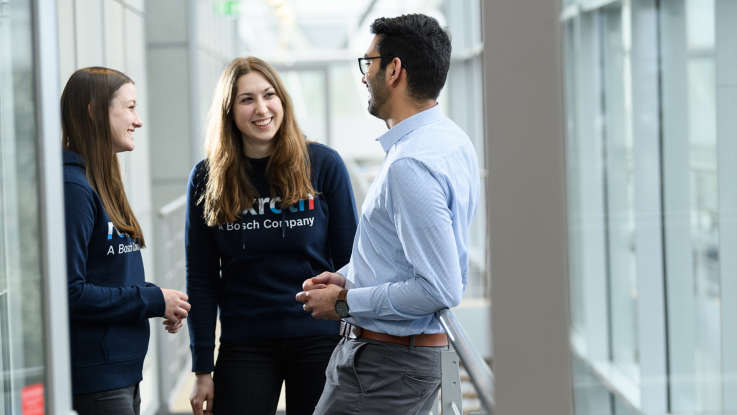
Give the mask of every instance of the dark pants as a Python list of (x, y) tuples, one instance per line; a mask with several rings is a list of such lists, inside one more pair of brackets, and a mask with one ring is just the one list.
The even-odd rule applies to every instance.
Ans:
[(334, 352), (327, 370), (327, 378), (324, 391), (314, 413), (316, 415), (382, 415), (397, 414), (406, 415), (428, 415), (439, 392), (441, 379), (441, 351), (448, 347), (418, 347), (401, 345), (363, 338), (340, 341)]
[(213, 379), (215, 385), (213, 410), (216, 415), (244, 414), (253, 415), (275, 415), (282, 384), (285, 381), (287, 413), (291, 415), (312, 415), (325, 383), (325, 371), (332, 353), (341, 337), (337, 335), (318, 336), (261, 340), (237, 344), (220, 346)]
[(73, 409), (80, 415), (139, 415), (141, 401), (139, 388), (139, 384), (137, 383), (128, 387), (86, 394), (73, 395)]

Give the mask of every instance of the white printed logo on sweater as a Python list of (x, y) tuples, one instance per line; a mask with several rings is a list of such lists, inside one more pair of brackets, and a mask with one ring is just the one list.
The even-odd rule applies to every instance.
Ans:
[[(219, 230), (232, 231), (238, 231), (243, 228), (249, 230), (260, 229), (263, 224), (264, 228), (282, 228), (282, 221), (266, 219), (261, 223), (255, 220), (241, 223), (227, 223), (218, 227)], [(254, 199), (253, 206), (249, 209), (242, 211), (243, 215), (249, 214), (255, 216), (264, 215), (266, 211), (267, 204), (272, 213), (281, 214), (282, 210), (277, 208), (277, 203), (281, 201), (280, 197), (273, 198), (264, 198)], [(288, 206), (289, 212), (296, 212), (314, 210), (315, 206), (314, 196), (308, 193), (308, 199), (299, 200), (298, 203)], [(284, 221), (284, 226), (290, 228), (302, 226), (313, 226), (315, 217), (298, 219), (290, 219)]]
[[(121, 254), (139, 251), (141, 246), (133, 240), (130, 244), (119, 244), (117, 248), (117, 253)], [(125, 238), (126, 234), (119, 232), (112, 222), (108, 222), (108, 234), (107, 239), (112, 241), (113, 237), (113, 229), (119, 238)], [(106, 255), (110, 255), (111, 254), (115, 255), (116, 251), (114, 245), (110, 245)]]

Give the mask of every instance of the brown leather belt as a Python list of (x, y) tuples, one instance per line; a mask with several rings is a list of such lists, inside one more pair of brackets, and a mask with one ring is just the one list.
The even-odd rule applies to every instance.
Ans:
[(427, 347), (448, 346), (448, 339), (446, 333), (425, 334), (421, 334), (410, 336), (396, 336), (372, 331), (341, 321), (340, 331), (340, 335), (348, 339), (361, 338), (366, 338), (391, 343), (405, 345), (410, 345), (414, 337), (414, 346)]

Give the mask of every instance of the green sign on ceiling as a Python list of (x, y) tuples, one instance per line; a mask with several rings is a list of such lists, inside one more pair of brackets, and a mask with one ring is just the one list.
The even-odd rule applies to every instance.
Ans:
[(240, 0), (226, 0), (222, 1), (218, 1), (214, 2), (214, 14), (217, 16), (239, 16), (240, 12)]

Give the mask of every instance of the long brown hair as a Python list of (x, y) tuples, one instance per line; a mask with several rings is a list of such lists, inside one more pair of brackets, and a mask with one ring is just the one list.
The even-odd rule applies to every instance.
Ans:
[(209, 226), (219, 225), (236, 220), (242, 211), (251, 209), (255, 198), (258, 194), (247, 173), (248, 161), (245, 155), (242, 134), (236, 126), (233, 111), (238, 79), (242, 76), (254, 72), (262, 74), (274, 88), (276, 94), (281, 101), (284, 112), (283, 121), (273, 140), (275, 140), (274, 151), (267, 165), (266, 176), (273, 197), (277, 196), (281, 198), (281, 206), (288, 206), (315, 194), (310, 178), (311, 172), (306, 140), (297, 123), (291, 100), (280, 78), (274, 68), (264, 61), (255, 57), (235, 58), (224, 70), (217, 85), (208, 117), (207, 134), (205, 147), (209, 172), (206, 190), (197, 203), (204, 202), (205, 220)]
[(144, 238), (139, 224), (128, 202), (123, 185), (119, 161), (113, 147), (113, 138), (110, 121), (109, 109), (116, 92), (124, 84), (133, 82), (129, 77), (118, 71), (102, 67), (90, 67), (77, 70), (69, 79), (61, 97), (63, 148), (74, 152), (82, 156), (86, 163), (85, 173), (91, 187), (96, 191), (102, 202), (104, 209), (118, 231), (127, 233), (134, 238), (138, 238), (141, 246), (145, 247)]

